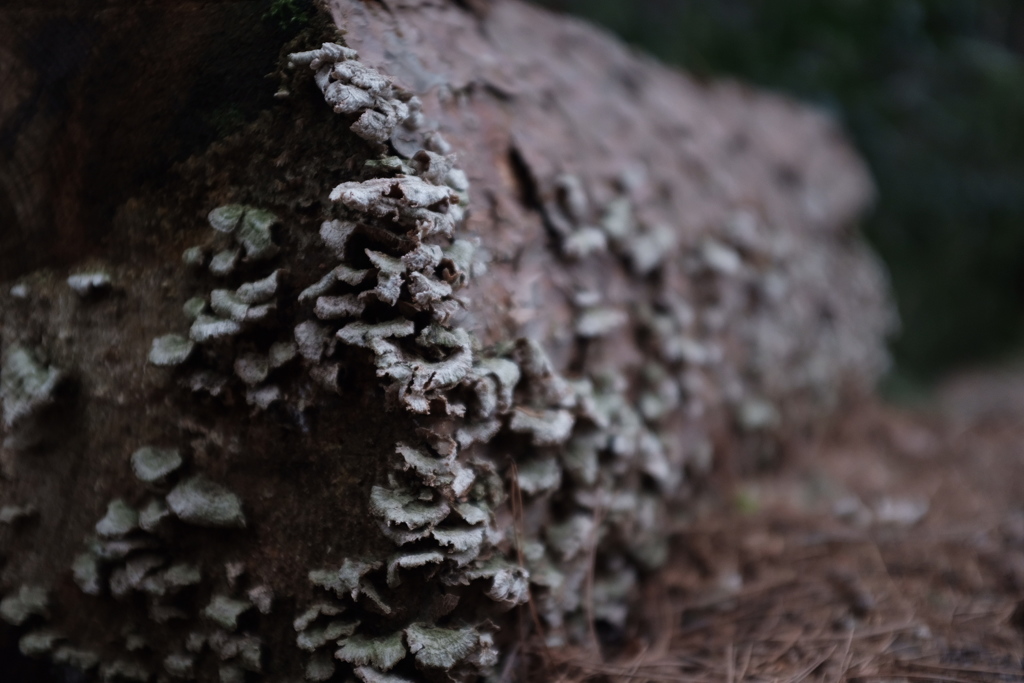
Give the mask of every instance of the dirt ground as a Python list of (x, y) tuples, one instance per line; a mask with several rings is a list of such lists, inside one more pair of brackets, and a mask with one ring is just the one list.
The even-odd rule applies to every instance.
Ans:
[(646, 589), (644, 618), (615, 643), (595, 632), (594, 645), (572, 653), (548, 651), (536, 644), (522, 647), (522, 659), (541, 663), (522, 680), (655, 682), (822, 681), (905, 682), (1024, 681), (1024, 371), (966, 374), (942, 387), (928, 406), (911, 410), (876, 404), (843, 417), (775, 474), (738, 480), (730, 498), (715, 504), (678, 535), (671, 566)]

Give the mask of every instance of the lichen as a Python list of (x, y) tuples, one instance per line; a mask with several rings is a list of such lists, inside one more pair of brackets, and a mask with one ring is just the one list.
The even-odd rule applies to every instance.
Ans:
[(425, 668), (449, 670), (465, 659), (482, 645), (480, 634), (473, 628), (449, 629), (433, 627), (427, 624), (414, 623), (405, 629), (410, 651), (414, 654), (417, 664)]
[(41, 363), (32, 352), (23, 347), (12, 347), (5, 352), (0, 372), (0, 398), (3, 404), (3, 425), (7, 433), (4, 443), (8, 448), (21, 449), (34, 445), (40, 438), (35, 421), (44, 410), (55, 404), (57, 389), (66, 376), (58, 368)]
[[(180, 335), (174, 334), (169, 334), (153, 340), (149, 357), (150, 363), (157, 366), (175, 366), (184, 363), (193, 352), (195, 345), (192, 341)], [(201, 313), (200, 308), (192, 318), (198, 318)]]
[(138, 528), (139, 520), (138, 512), (129, 506), (122, 499), (117, 499), (109, 503), (106, 514), (95, 526), (96, 533), (105, 538), (124, 536)]
[(254, 606), (249, 601), (234, 599), (224, 595), (214, 595), (211, 601), (203, 610), (203, 616), (227, 631), (235, 631), (238, 627), (238, 618)]
[(229, 248), (218, 252), (210, 259), (209, 269), (212, 274), (219, 277), (225, 277), (234, 272), (240, 256), (240, 251), (236, 248)]
[(90, 273), (81, 273), (69, 276), (67, 280), (68, 286), (80, 297), (84, 298), (107, 290), (111, 287), (112, 283), (110, 276), (106, 273), (102, 272), (92, 272)]
[(38, 515), (38, 511), (33, 505), (4, 505), (0, 510), (0, 523), (11, 526), (16, 525), (23, 521), (30, 519)]
[(25, 634), (19, 639), (18, 644), (19, 649), (22, 654), (28, 657), (38, 657), (52, 652), (56, 643), (63, 639), (59, 633), (53, 630), (47, 629), (39, 629)]
[(187, 523), (198, 526), (215, 527), (244, 527), (246, 523), (240, 500), (234, 493), (201, 475), (197, 475), (178, 484), (167, 496), (167, 505), (176, 517)]
[(72, 566), (73, 579), (83, 593), (95, 596), (100, 595), (102, 588), (100, 572), (100, 559), (95, 554), (86, 552), (78, 555), (74, 560)]
[(70, 667), (84, 672), (92, 670), (99, 664), (100, 658), (94, 651), (69, 645), (62, 645), (55, 648), (52, 658), (55, 664)]
[(177, 652), (169, 654), (164, 658), (163, 663), (164, 670), (173, 678), (191, 680), (194, 676), (195, 658), (194, 654)]
[(130, 681), (136, 683), (147, 683), (151, 677), (151, 673), (145, 666), (138, 662), (121, 659), (115, 659), (115, 660), (101, 664), (100, 669), (100, 677), (104, 682), (111, 681)]
[(44, 617), (48, 614), (50, 602), (48, 591), (40, 586), (21, 585), (15, 593), (6, 596), (0, 602), (0, 618), (14, 626), (19, 626), (25, 623), (32, 617)]
[(354, 635), (343, 640), (340, 648), (336, 651), (335, 656), (338, 660), (358, 666), (371, 666), (380, 671), (389, 671), (405, 657), (407, 652), (401, 631), (378, 638), (370, 638), (360, 635)]
[(232, 204), (218, 207), (210, 211), (208, 215), (208, 221), (210, 226), (215, 230), (222, 233), (232, 233), (238, 226), (241, 221), (246, 209), (244, 205)]
[(139, 480), (145, 483), (158, 483), (182, 467), (183, 461), (180, 451), (174, 448), (160, 448), (145, 446), (136, 450), (131, 457), (131, 463), (133, 471)]

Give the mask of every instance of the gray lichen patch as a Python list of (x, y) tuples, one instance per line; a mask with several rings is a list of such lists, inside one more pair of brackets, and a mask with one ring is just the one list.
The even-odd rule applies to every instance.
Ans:
[(226, 664), (220, 666), (218, 670), (218, 677), (219, 683), (245, 683), (246, 679), (245, 670), (240, 666), (232, 664)]
[[(354, 558), (346, 558), (339, 570), (314, 570), (309, 573), (309, 579), (312, 584), (333, 592), (340, 598), (348, 597), (353, 600), (357, 599), (364, 585), (363, 578), (369, 573), (380, 568), (383, 563), (379, 561)], [(321, 604), (313, 606), (316, 611), (313, 617), (317, 614), (340, 614), (341, 608)], [(296, 630), (301, 630), (297, 619), (296, 624)]]
[(262, 382), (268, 377), (270, 370), (270, 362), (265, 356), (254, 353), (244, 353), (237, 357), (234, 364), (234, 369), (236, 376), (249, 386), (254, 386)]
[(565, 238), (562, 244), (562, 249), (567, 256), (574, 259), (583, 259), (589, 256), (607, 251), (608, 247), (608, 241), (605, 233), (596, 227), (585, 226), (574, 231)]
[(126, 681), (134, 683), (147, 683), (151, 677), (151, 672), (141, 662), (122, 659), (115, 659), (115, 660), (101, 664), (100, 669), (100, 676), (102, 681), (106, 682)]
[(261, 261), (271, 258), (279, 252), (279, 247), (275, 244), (271, 228), (278, 223), (278, 218), (268, 211), (249, 206), (242, 220), (242, 225), (236, 236), (238, 242), (245, 252), (248, 261)]
[(219, 232), (224, 233), (233, 233), (238, 226), (246, 210), (245, 206), (237, 204), (232, 204), (218, 207), (210, 211), (208, 215), (208, 220), (210, 227)]
[(509, 426), (512, 431), (530, 435), (534, 446), (557, 446), (566, 442), (570, 436), (575, 420), (572, 414), (565, 410), (549, 410), (538, 412), (518, 408), (513, 414)]
[(123, 565), (112, 570), (109, 582), (111, 593), (115, 598), (123, 598), (133, 591), (140, 590), (146, 590), (146, 582), (155, 570), (165, 564), (165, 559), (161, 554), (153, 553), (132, 555)]
[(83, 298), (104, 292), (110, 289), (112, 282), (110, 277), (107, 273), (101, 272), (87, 272), (69, 276), (67, 280), (67, 284), (78, 296)]
[(342, 183), (333, 189), (329, 198), (352, 210), (380, 218), (397, 216), (399, 220), (416, 227), (421, 238), (436, 235), (451, 236), (455, 224), (450, 207), (459, 203), (458, 195), (450, 187), (433, 185), (414, 176), (394, 178), (382, 178), (359, 182)]
[(144, 446), (135, 451), (131, 457), (131, 463), (134, 474), (141, 481), (145, 483), (158, 483), (179, 469), (183, 465), (183, 460), (179, 450), (174, 448), (158, 448), (150, 446)]
[(267, 385), (256, 388), (247, 390), (246, 395), (246, 403), (262, 410), (266, 410), (272, 405), (282, 400), (282, 392), (279, 387), (272, 385)]
[[(293, 621), (293, 629), (300, 634), (310, 628), (313, 623), (321, 616), (337, 616), (345, 611), (344, 607), (334, 603), (323, 602), (315, 604), (308, 608)], [(327, 580), (328, 583), (332, 582), (336, 577), (331, 573)], [(323, 586), (323, 583), (310, 580), (315, 585), (319, 585)], [(311, 572), (311, 576), (317, 572)]]
[(56, 643), (64, 638), (56, 631), (49, 629), (39, 629), (27, 633), (20, 638), (18, 642), (18, 646), (21, 653), (28, 657), (38, 657), (52, 652)]
[(526, 603), (529, 596), (530, 574), (526, 569), (503, 558), (492, 558), (487, 560), (478, 560), (469, 566), (463, 574), (460, 580), (467, 582), (483, 579), (490, 580), (490, 585), (486, 593), (488, 597), (496, 602), (504, 603), (509, 607)]
[(196, 565), (188, 563), (177, 563), (163, 571), (160, 575), (160, 579), (165, 586), (170, 590), (175, 590), (189, 586), (198, 585), (202, 579), (202, 574), (200, 568)]
[(480, 636), (473, 628), (451, 629), (439, 628), (426, 624), (418, 623), (411, 625), (405, 629), (410, 651), (415, 655), (416, 662), (425, 668), (449, 670), (472, 654), (480, 645)]
[[(157, 366), (175, 366), (184, 363), (191, 355), (195, 346), (194, 342), (180, 335), (174, 334), (169, 334), (157, 338), (153, 340), (149, 356), (150, 363)], [(200, 311), (197, 311), (194, 317), (198, 317)]]
[(291, 65), (307, 65), (316, 71), (315, 81), (322, 91), (326, 101), (339, 114), (360, 115), (350, 127), (353, 132), (371, 142), (383, 143), (392, 138), (398, 128), (409, 118), (415, 104), (395, 89), (388, 77), (378, 71), (356, 60), (358, 53), (333, 43), (324, 43), (321, 49), (289, 55)]
[(192, 340), (200, 344), (205, 344), (213, 341), (231, 338), (239, 334), (242, 329), (238, 322), (201, 314), (195, 320), (190, 328), (189, 335)]
[[(216, 289), (211, 292), (210, 299), (210, 304), (215, 314), (224, 319), (241, 324), (262, 322), (277, 309), (273, 302), (259, 305), (251, 305), (236, 292), (222, 289)], [(250, 293), (249, 299), (257, 298)]]
[(337, 619), (322, 625), (302, 630), (296, 638), (296, 643), (301, 650), (312, 652), (330, 643), (338, 642), (342, 639), (352, 635), (360, 625), (360, 621), (350, 621)]
[(403, 583), (399, 569), (419, 569), (443, 565), (448, 558), (447, 554), (440, 549), (436, 550), (413, 551), (409, 552), (400, 551), (391, 556), (388, 561), (387, 572), (387, 584), (391, 589)]
[(235, 293), (238, 299), (242, 302), (249, 305), (253, 305), (265, 303), (273, 298), (277, 293), (280, 281), (281, 270), (274, 270), (271, 274), (261, 279), (243, 284), (237, 289)]
[(460, 528), (433, 528), (429, 534), (443, 547), (449, 548), (456, 553), (468, 553), (475, 557), (479, 552), (485, 539), (485, 529), (481, 527), (464, 527)]
[(254, 606), (248, 600), (239, 600), (223, 595), (215, 595), (203, 611), (203, 616), (229, 632), (237, 630), (239, 617)]
[(74, 581), (82, 592), (88, 595), (99, 596), (104, 588), (101, 579), (101, 567), (100, 558), (90, 552), (85, 552), (75, 557), (71, 568)]
[(581, 337), (586, 339), (602, 337), (612, 331), (626, 323), (628, 318), (624, 312), (619, 310), (606, 308), (596, 308), (583, 311), (576, 321), (576, 333)]
[(743, 265), (742, 259), (733, 248), (714, 239), (708, 239), (703, 242), (700, 251), (700, 258), (707, 268), (723, 276), (732, 276), (738, 273)]
[(209, 268), (210, 273), (219, 277), (225, 277), (231, 274), (236, 268), (240, 255), (240, 251), (235, 248), (223, 250), (215, 254), (210, 261)]
[(255, 673), (263, 673), (263, 642), (259, 637), (249, 634), (234, 635), (224, 631), (215, 631), (210, 635), (209, 640), (210, 647), (222, 661), (232, 661), (244, 671)]
[(365, 683), (413, 683), (411, 680), (405, 677), (379, 671), (371, 667), (355, 667), (354, 672), (359, 679)]
[(306, 680), (316, 683), (320, 683), (328, 680), (334, 675), (336, 668), (336, 664), (330, 653), (321, 651), (313, 654), (307, 662), (305, 670), (305, 676)]
[(547, 541), (563, 561), (568, 561), (580, 555), (581, 552), (593, 542), (593, 538), (595, 523), (593, 517), (579, 512), (563, 522), (548, 525), (545, 534)]
[(245, 527), (246, 523), (240, 500), (234, 493), (201, 475), (197, 475), (178, 484), (167, 496), (167, 504), (176, 517), (187, 523), (197, 526), (239, 528)]
[(25, 623), (33, 616), (44, 617), (48, 615), (50, 601), (47, 589), (37, 586), (21, 585), (15, 593), (6, 596), (0, 603), (0, 618), (14, 626), (19, 626)]
[[(321, 226), (320, 235), (325, 245), (333, 251), (339, 259), (345, 258), (347, 243), (357, 227), (354, 222), (335, 220), (324, 221)], [(348, 281), (337, 277), (337, 270), (327, 274), (331, 281)], [(322, 279), (318, 285), (322, 286), (324, 282)], [(358, 282), (349, 282), (349, 284), (358, 284)], [(300, 294), (300, 302), (304, 298)], [(348, 268), (346, 265), (338, 268)]]
[(276, 369), (282, 367), (295, 359), (298, 353), (297, 345), (291, 341), (273, 342), (268, 352), (268, 361), (270, 369)]
[(754, 397), (741, 402), (736, 409), (736, 415), (740, 428), (748, 432), (754, 432), (777, 427), (780, 421), (779, 412), (771, 402)]
[(320, 320), (333, 320), (357, 317), (363, 313), (366, 303), (353, 294), (334, 296), (321, 296), (317, 298), (314, 313)]
[(53, 662), (58, 665), (67, 666), (80, 671), (89, 671), (95, 668), (99, 663), (100, 659), (98, 654), (94, 651), (69, 645), (60, 645), (54, 650), (52, 658)]
[(23, 521), (30, 519), (38, 515), (38, 511), (33, 505), (4, 505), (0, 510), (0, 524), (10, 525), (11, 526), (16, 525)]
[(330, 333), (327, 328), (312, 321), (305, 321), (297, 325), (294, 330), (294, 336), (299, 354), (306, 360), (312, 363), (318, 363), (323, 357), (328, 347), (330, 340)]
[(374, 324), (362, 322), (351, 323), (340, 329), (336, 335), (339, 340), (349, 345), (372, 348), (375, 341), (396, 337), (407, 337), (415, 334), (415, 327), (414, 323), (403, 318), (397, 318), (387, 322)]
[(204, 248), (200, 246), (193, 246), (186, 249), (182, 254), (182, 263), (188, 268), (197, 269), (202, 267), (206, 263), (207, 254)]
[(245, 594), (256, 607), (260, 614), (269, 614), (270, 610), (273, 605), (273, 592), (269, 586), (254, 586)]
[(183, 304), (182, 311), (188, 320), (193, 321), (208, 310), (208, 305), (206, 300), (201, 297), (192, 297)]
[(116, 499), (109, 503), (106, 514), (95, 526), (96, 533), (105, 538), (122, 537), (137, 529), (139, 524), (139, 513), (121, 499)]
[(139, 525), (142, 530), (147, 532), (152, 533), (159, 527), (164, 520), (168, 518), (171, 514), (164, 501), (156, 499), (151, 499), (139, 510)]
[(517, 472), (517, 481), (521, 490), (528, 495), (536, 495), (540, 493), (557, 490), (561, 486), (562, 469), (557, 460), (551, 456), (546, 458), (535, 458), (519, 466)]
[(194, 678), (194, 671), (196, 656), (190, 653), (176, 652), (168, 655), (164, 658), (163, 663), (164, 670), (173, 678), (190, 680)]
[(370, 511), (384, 519), (388, 524), (395, 525), (401, 524), (413, 528), (436, 524), (445, 519), (450, 511), (448, 503), (442, 500), (431, 500), (423, 501), (414, 491), (398, 490), (393, 490), (375, 485), (371, 493), (370, 504)]
[(335, 654), (336, 659), (358, 666), (371, 666), (380, 671), (389, 671), (405, 657), (407, 652), (403, 639), (403, 635), (401, 631), (379, 638), (371, 638), (361, 635), (354, 635), (344, 640), (342, 645)]
[(12, 347), (5, 352), (0, 372), (0, 398), (3, 404), (3, 424), (9, 434), (5, 443), (10, 447), (17, 447), (22, 440), (18, 438), (20, 433), (33, 418), (46, 408), (54, 404), (56, 399), (55, 392), (64, 378), (63, 373), (55, 367), (42, 364), (32, 352), (23, 347)]

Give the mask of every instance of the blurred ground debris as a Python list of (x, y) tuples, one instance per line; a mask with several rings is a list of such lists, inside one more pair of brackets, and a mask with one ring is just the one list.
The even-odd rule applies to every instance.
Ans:
[[(679, 534), (670, 568), (648, 587), (643, 620), (616, 634), (599, 630), (596, 646), (571, 653), (547, 651), (539, 644), (524, 649), (521, 666), (537, 662), (545, 673), (523, 675), (520, 680), (717, 682), (724, 681), (1020, 681), (1024, 679), (1024, 515), (1019, 492), (1024, 484), (1023, 407), (1020, 373), (976, 373), (946, 382), (932, 408), (909, 413), (876, 404), (829, 425), (785, 472), (738, 480), (732, 493), (708, 508)], [(997, 407), (978, 404), (985, 391), (1012, 398)]]

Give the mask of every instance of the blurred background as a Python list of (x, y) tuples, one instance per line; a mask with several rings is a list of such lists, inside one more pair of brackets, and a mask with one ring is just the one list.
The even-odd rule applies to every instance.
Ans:
[(880, 195), (864, 226), (865, 234), (889, 267), (903, 326), (892, 344), (896, 364), (884, 387), (892, 398), (921, 396), (934, 381), (959, 369), (1022, 358), (1024, 349), (1024, 2), (1020, 0), (538, 0), (544, 5), (598, 22), (640, 48), (699, 77), (733, 77), (782, 92), (826, 110), (844, 126), (873, 171)]

